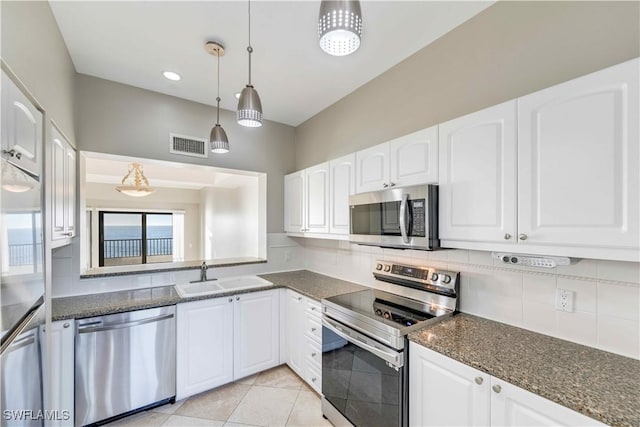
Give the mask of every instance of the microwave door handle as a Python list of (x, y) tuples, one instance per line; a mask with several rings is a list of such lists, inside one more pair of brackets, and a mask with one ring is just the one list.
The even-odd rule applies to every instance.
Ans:
[(400, 230), (402, 238), (404, 243), (409, 243), (410, 241), (408, 233), (408, 229), (407, 225), (406, 216), (408, 204), (409, 194), (404, 194), (400, 205), (399, 220)]

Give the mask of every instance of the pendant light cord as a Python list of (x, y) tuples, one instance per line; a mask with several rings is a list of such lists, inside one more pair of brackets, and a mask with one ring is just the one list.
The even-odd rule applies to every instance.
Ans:
[(251, 86), (251, 55), (253, 51), (253, 49), (251, 45), (251, 2), (252, 1), (248, 0), (248, 22), (249, 26), (248, 31), (248, 45), (247, 50), (249, 54), (249, 72), (248, 85)]
[(217, 112), (216, 125), (219, 125), (219, 121), (220, 101), (221, 101), (219, 89), (220, 83), (220, 49), (218, 49), (217, 60), (217, 99), (216, 97), (217, 105)]

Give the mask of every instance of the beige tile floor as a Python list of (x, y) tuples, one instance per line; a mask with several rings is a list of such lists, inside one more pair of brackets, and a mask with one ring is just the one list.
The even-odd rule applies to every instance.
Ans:
[(289, 426), (312, 427), (331, 426), (329, 422), (322, 417), (320, 406), (320, 397), (313, 391), (293, 372), (285, 365), (263, 372), (177, 402), (134, 415), (112, 423), (108, 426), (145, 427), (176, 426)]

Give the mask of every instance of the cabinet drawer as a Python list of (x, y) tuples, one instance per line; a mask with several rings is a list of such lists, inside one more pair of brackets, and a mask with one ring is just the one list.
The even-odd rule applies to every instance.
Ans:
[(317, 317), (320, 318), (321, 316), (321, 305), (320, 303), (310, 299), (307, 299), (307, 313)]
[(320, 344), (322, 340), (322, 327), (320, 319), (312, 315), (307, 315), (305, 325), (305, 335), (312, 338)]
[(321, 345), (315, 341), (311, 339), (307, 338), (306, 340), (306, 344), (304, 348), (304, 357), (308, 360), (315, 365), (316, 369), (321, 370), (322, 356)]
[(306, 359), (307, 362), (305, 380), (317, 393), (321, 394), (322, 388), (322, 382), (321, 371), (315, 368), (313, 363), (308, 359)]

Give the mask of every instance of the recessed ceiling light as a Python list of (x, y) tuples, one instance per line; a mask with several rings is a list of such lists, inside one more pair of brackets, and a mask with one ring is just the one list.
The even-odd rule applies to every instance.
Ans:
[(234, 95), (236, 99), (239, 99), (241, 94), (240, 92), (236, 92)]
[(163, 76), (169, 80), (175, 81), (179, 81), (181, 78), (182, 77), (178, 74), (174, 72), (170, 71), (164, 71), (163, 74)]

